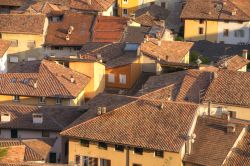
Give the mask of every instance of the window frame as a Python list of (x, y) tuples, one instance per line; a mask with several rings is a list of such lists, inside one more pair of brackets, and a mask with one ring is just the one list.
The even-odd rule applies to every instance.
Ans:
[(18, 95), (14, 95), (13, 98), (14, 103), (15, 102), (19, 102), (20, 100), (20, 96)]
[(199, 27), (199, 35), (204, 35), (204, 28), (203, 27)]
[(107, 150), (108, 146), (107, 143), (103, 142), (98, 142), (98, 148), (100, 149)]
[[(154, 154), (155, 152), (155, 157), (164, 158), (164, 151), (160, 150), (155, 150)], [(160, 154), (161, 155), (158, 154), (159, 152)]]
[(42, 130), (42, 137), (45, 138), (49, 138), (50, 136), (50, 132), (45, 130)]
[(122, 152), (124, 152), (124, 148), (125, 149), (123, 145), (115, 145), (115, 151)]
[[(115, 74), (111, 73), (109, 73), (108, 76), (108, 83), (115, 83)], [(111, 78), (113, 79), (110, 79)]]
[(229, 37), (229, 29), (223, 29), (223, 37)]
[[(14, 39), (10, 39), (12, 40), (8, 40), (11, 42), (10, 47), (18, 47), (19, 45), (19, 44), (18, 40)], [(14, 44), (13, 45), (13, 43), (14, 43)]]
[(143, 148), (135, 147), (133, 151), (134, 151), (134, 154), (143, 155)]
[(61, 105), (62, 103), (62, 98), (58, 97), (56, 99), (56, 105)]
[[(127, 83), (127, 75), (125, 74), (119, 74), (119, 83), (123, 85), (126, 85)], [(122, 81), (125, 80), (125, 82)], [(121, 78), (126, 78), (124, 79)]]

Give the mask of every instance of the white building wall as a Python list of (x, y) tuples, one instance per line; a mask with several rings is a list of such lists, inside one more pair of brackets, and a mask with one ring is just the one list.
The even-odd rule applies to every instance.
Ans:
[[(225, 22), (221, 21), (219, 22), (218, 23), (218, 43), (222, 41), (226, 44), (233, 44), (246, 43), (250, 43), (250, 33), (249, 35), (250, 29), (250, 22)], [(235, 37), (235, 31), (237, 30), (243, 30), (244, 32), (244, 37)], [(225, 29), (228, 29), (229, 31), (229, 36), (224, 36), (224, 33), (223, 33)]]
[(7, 51), (2, 57), (1, 59), (0, 57), (0, 74), (6, 73), (7, 71)]
[(107, 11), (102, 12), (102, 15), (105, 16), (113, 16), (114, 15), (113, 10), (115, 6), (115, 3), (111, 6), (110, 7)]

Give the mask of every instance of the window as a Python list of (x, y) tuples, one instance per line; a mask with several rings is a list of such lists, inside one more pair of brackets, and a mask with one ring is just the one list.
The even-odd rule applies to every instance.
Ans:
[(119, 75), (120, 84), (126, 84), (126, 75), (122, 74)]
[(10, 40), (11, 44), (10, 47), (18, 47), (18, 40)]
[(82, 161), (82, 165), (85, 166), (98, 166), (98, 158), (89, 157), (87, 156), (83, 156)]
[(99, 142), (99, 147), (100, 149), (104, 149), (107, 150), (107, 144), (103, 142)]
[(133, 166), (143, 166), (140, 164), (133, 164)]
[(41, 97), (40, 96), (39, 101), (41, 104), (45, 104), (46, 97), (45, 99), (45, 97)]
[(223, 31), (223, 35), (224, 37), (228, 37), (229, 35), (229, 30), (228, 29), (224, 29)]
[(56, 98), (56, 104), (61, 104), (62, 103), (62, 99), (60, 98)]
[(18, 138), (18, 131), (16, 129), (12, 129), (11, 132), (11, 138)]
[(162, 151), (155, 151), (155, 155), (156, 157), (160, 157), (163, 158), (164, 156), (164, 152)]
[(202, 20), (199, 20), (199, 22), (200, 24), (204, 24), (204, 20), (200, 19)]
[(124, 146), (120, 145), (115, 145), (115, 149), (116, 151), (120, 151), (123, 152), (124, 150)]
[(244, 30), (236, 30), (235, 33), (235, 37), (244, 37)]
[(114, 74), (108, 74), (108, 82), (110, 83), (114, 83), (115, 82), (115, 78)]
[(204, 32), (204, 28), (200, 27), (199, 30), (199, 34), (203, 34)]
[(150, 6), (155, 5), (155, 2), (150, 2)]
[(228, 111), (231, 118), (236, 118), (236, 112), (234, 111)]
[(10, 56), (10, 63), (18, 63), (18, 57), (14, 56)]
[(13, 95), (13, 101), (19, 101), (20, 100), (19, 96), (15, 95), (14, 97)]
[(75, 164), (80, 164), (80, 156), (79, 155), (75, 155)]
[(49, 137), (50, 134), (49, 131), (42, 131), (42, 137)]
[(28, 41), (27, 43), (27, 47), (30, 48), (35, 48), (36, 46), (36, 42), (34, 41)]
[(88, 147), (89, 147), (89, 141), (87, 140), (81, 139), (80, 142), (81, 146)]
[(127, 9), (123, 9), (123, 15), (126, 16), (128, 15), (128, 10)]
[(166, 3), (165, 2), (161, 2), (161, 6), (162, 8), (166, 8)]
[(123, 3), (126, 4), (128, 3), (128, 0), (123, 0)]
[(100, 159), (100, 166), (111, 166), (111, 160), (104, 159)]
[(142, 155), (143, 153), (143, 149), (141, 148), (134, 148), (134, 152), (135, 154), (139, 154)]

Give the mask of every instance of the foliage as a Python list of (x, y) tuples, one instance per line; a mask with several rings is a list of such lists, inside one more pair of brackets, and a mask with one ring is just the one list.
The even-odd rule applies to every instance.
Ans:
[(198, 58), (202, 61), (202, 64), (208, 64), (212, 61), (208, 60), (210, 59), (206, 57), (195, 51), (191, 51), (190, 54), (190, 63), (196, 64), (198, 62), (196, 62)]
[(6, 157), (7, 153), (8, 149), (6, 148), (0, 148), (0, 159), (2, 159), (5, 155)]

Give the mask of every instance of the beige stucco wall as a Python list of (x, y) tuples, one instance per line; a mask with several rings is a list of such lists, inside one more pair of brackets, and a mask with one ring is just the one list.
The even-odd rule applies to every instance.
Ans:
[[(124, 152), (115, 151), (114, 146), (115, 145), (109, 145), (107, 150), (99, 149), (98, 147), (98, 143), (94, 142), (95, 143), (91, 142), (89, 147), (85, 147), (80, 145), (80, 140), (74, 139), (70, 139), (69, 142), (69, 164), (74, 163), (75, 157), (75, 155), (86, 156), (105, 159), (111, 160), (111, 165), (118, 166), (126, 166), (126, 156), (127, 152), (125, 149)], [(144, 166), (181, 166), (182, 164), (180, 153), (164, 152), (164, 158), (155, 157), (154, 155), (154, 151), (152, 150), (145, 150), (143, 151), (143, 155), (134, 154), (133, 149), (134, 148), (130, 148), (129, 153), (129, 165), (131, 166), (136, 163), (138, 164), (142, 164)]]

